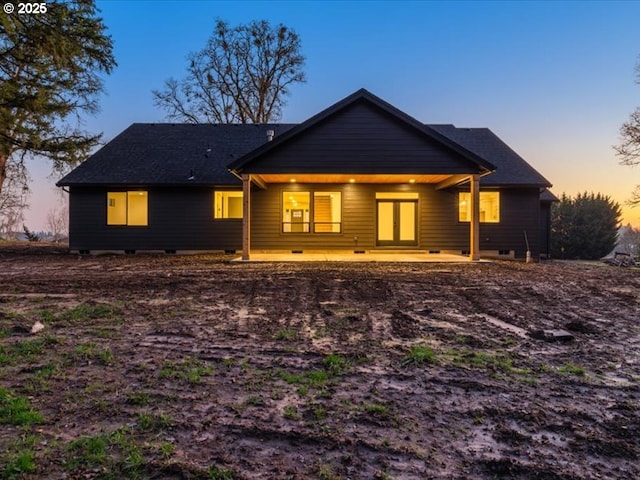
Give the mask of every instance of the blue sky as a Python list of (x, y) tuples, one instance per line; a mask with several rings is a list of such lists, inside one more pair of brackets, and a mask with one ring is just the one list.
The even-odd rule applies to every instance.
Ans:
[[(523, 1), (467, 2), (403, 1), (163, 1), (105, 0), (96, 2), (114, 43), (119, 68), (105, 80), (106, 93), (101, 100), (101, 113), (84, 119), (86, 128), (102, 132), (108, 141), (132, 123), (166, 121), (164, 113), (153, 106), (151, 90), (160, 89), (167, 78), (184, 76), (187, 53), (201, 49), (211, 34), (216, 17), (234, 24), (264, 19), (291, 27), (301, 35), (307, 82), (292, 89), (281, 121), (298, 123), (362, 87), (425, 123), (452, 123), (460, 127), (489, 127), (555, 185), (554, 193), (602, 192), (623, 204), (640, 180), (640, 169), (620, 166), (611, 146), (617, 143), (619, 126), (640, 103), (640, 85), (635, 84), (634, 68), (640, 53), (640, 1), (581, 2)], [(32, 229), (44, 228), (46, 213), (55, 202), (55, 182), (45, 161), (32, 164), (33, 191), (26, 223)], [(624, 208), (624, 221), (640, 227), (640, 208)]]

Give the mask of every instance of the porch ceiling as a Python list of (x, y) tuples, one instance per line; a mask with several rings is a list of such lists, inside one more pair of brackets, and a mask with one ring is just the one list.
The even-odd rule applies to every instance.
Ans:
[(266, 183), (290, 183), (294, 181), (297, 183), (368, 183), (387, 184), (408, 183), (439, 183), (453, 176), (449, 174), (343, 174), (314, 174), (304, 173), (302, 174), (262, 174), (258, 176)]

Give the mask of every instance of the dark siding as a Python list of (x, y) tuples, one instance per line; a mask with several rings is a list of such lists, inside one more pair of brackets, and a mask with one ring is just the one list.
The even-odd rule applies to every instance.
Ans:
[[(433, 185), (316, 184), (312, 185), (271, 184), (267, 190), (252, 191), (252, 250), (376, 249), (376, 192), (419, 192), (418, 246), (414, 247), (426, 250), (469, 250), (469, 224), (458, 222), (457, 190), (436, 191)], [(241, 250), (241, 220), (213, 220), (213, 188), (169, 189), (149, 189), (149, 227), (106, 226), (106, 189), (84, 188), (73, 187), (70, 196), (70, 249), (79, 250)], [(518, 257), (523, 258), (526, 250), (523, 232), (528, 235), (533, 258), (537, 258), (541, 251), (540, 206), (538, 189), (502, 189), (501, 194), (501, 222), (497, 224), (480, 224), (481, 250), (515, 250)], [(342, 191), (343, 211), (343, 229), (341, 234), (281, 234), (281, 195), (283, 190), (290, 191)]]
[(106, 226), (106, 196), (108, 191), (118, 191), (118, 189), (90, 188), (72, 187), (70, 198), (70, 248), (76, 250), (210, 250), (241, 249), (242, 220), (213, 220), (213, 188), (163, 188), (148, 189), (148, 215), (149, 225), (145, 227)]
[(285, 142), (281, 146), (253, 161), (242, 170), (246, 173), (436, 173), (473, 173), (479, 171), (479, 167), (456, 153), (371, 104), (357, 103), (314, 126), (301, 135)]
[(551, 202), (541, 202), (540, 207), (540, 255), (547, 257), (549, 256), (550, 248), (550, 235), (551, 213)]
[(480, 250), (514, 250), (517, 258), (525, 258), (526, 252), (525, 231), (527, 236), (532, 258), (538, 259), (540, 251), (539, 217), (540, 213), (539, 189), (535, 188), (528, 189), (502, 189), (500, 201), (500, 223), (496, 224), (484, 223), (480, 224)]
[[(267, 190), (257, 190), (252, 193), (251, 245), (253, 250), (278, 250), (371, 249), (376, 248), (376, 192), (405, 192), (410, 191), (419, 193), (419, 223), (418, 227), (419, 243), (415, 248), (427, 250), (469, 250), (469, 223), (458, 222), (458, 192), (454, 190), (439, 191), (432, 185), (400, 185), (342, 184), (338, 185), (318, 184), (309, 185), (301, 184), (271, 184)], [(539, 189), (525, 189), (515, 190), (503, 189), (501, 193), (501, 222), (497, 224), (480, 224), (480, 250), (514, 250), (518, 258), (524, 258), (526, 250), (524, 235), (526, 230), (533, 257), (537, 258), (540, 250), (539, 217)], [(301, 234), (281, 233), (281, 191), (341, 191), (343, 196), (343, 230), (341, 234)]]

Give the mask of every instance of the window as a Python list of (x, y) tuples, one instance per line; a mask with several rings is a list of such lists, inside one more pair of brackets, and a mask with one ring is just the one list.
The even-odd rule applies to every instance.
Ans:
[(148, 226), (148, 193), (145, 191), (130, 191), (128, 192), (108, 192), (107, 197), (107, 225)]
[(310, 230), (309, 220), (310, 202), (310, 192), (283, 192), (282, 200), (283, 208), (283, 232), (300, 233), (308, 233)]
[(313, 198), (314, 200), (314, 233), (340, 233), (341, 229), (341, 192), (314, 192)]
[(282, 197), (282, 232), (287, 233), (328, 233), (341, 233), (341, 215), (342, 209), (341, 192), (302, 192), (284, 191)]
[[(480, 216), (479, 221), (483, 223), (498, 223), (500, 220), (500, 196), (499, 192), (479, 192)], [(459, 192), (459, 222), (469, 222), (471, 218), (471, 194), (468, 192)]]
[(241, 219), (243, 216), (243, 192), (239, 191), (214, 191), (214, 219)]

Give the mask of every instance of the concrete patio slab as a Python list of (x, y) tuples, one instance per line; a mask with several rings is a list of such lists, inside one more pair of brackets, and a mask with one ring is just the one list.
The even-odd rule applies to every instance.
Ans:
[[(406, 263), (472, 263), (467, 256), (447, 254), (405, 253), (349, 253), (316, 252), (312, 253), (251, 253), (249, 262), (383, 262)], [(242, 256), (232, 260), (235, 262), (242, 262)]]

